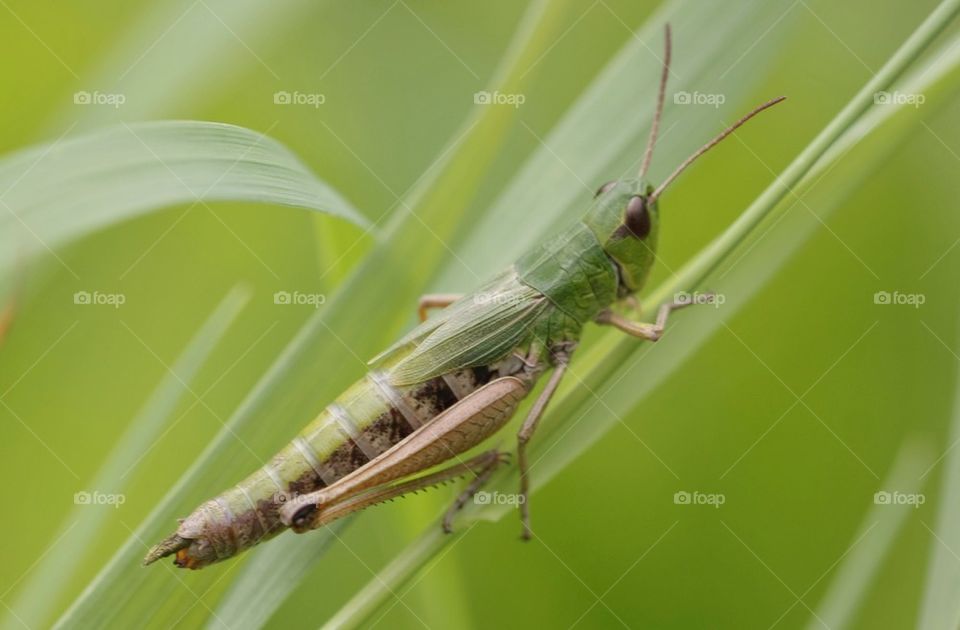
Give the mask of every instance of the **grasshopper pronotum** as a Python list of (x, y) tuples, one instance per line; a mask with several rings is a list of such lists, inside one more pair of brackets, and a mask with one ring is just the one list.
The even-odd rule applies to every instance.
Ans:
[[(613, 311), (614, 305), (628, 304), (643, 286), (655, 259), (659, 224), (658, 199), (669, 184), (696, 159), (759, 112), (783, 100), (783, 96), (760, 105), (686, 159), (656, 188), (645, 180), (658, 133), (670, 63), (670, 27), (666, 27), (665, 55), (653, 122), (638, 177), (603, 184), (583, 218), (554, 239), (536, 247), (471, 295), (431, 295), (420, 298), (421, 325), (372, 361), (372, 370), (333, 402), (269, 463), (229, 490), (199, 506), (174, 533), (150, 550), (143, 563), (148, 564), (174, 553), (176, 566), (196, 569), (233, 556), (289, 528), (302, 533), (376, 503), (466, 474), (476, 476), (444, 517), (443, 526), (449, 531), (454, 514), (504, 460), (504, 454), (493, 449), (465, 460), (459, 457), (503, 427), (545, 371), (554, 370), (518, 432), (517, 458), (521, 482), (519, 503), (525, 539), (530, 537), (526, 447), (564, 374), (585, 324), (592, 321), (650, 341), (658, 341), (671, 311), (686, 304), (663, 304), (654, 323), (637, 323)], [(444, 308), (440, 315), (426, 322), (427, 308)], [(427, 471), (451, 460), (453, 464), (435, 472)]]

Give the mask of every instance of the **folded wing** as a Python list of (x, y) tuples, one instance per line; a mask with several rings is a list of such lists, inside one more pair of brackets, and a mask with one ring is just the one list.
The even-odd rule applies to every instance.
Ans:
[(529, 337), (531, 327), (549, 306), (548, 300), (538, 291), (518, 281), (513, 272), (501, 276), (450, 306), (437, 317), (421, 325), (371, 362), (376, 363), (396, 361), (389, 369), (391, 383), (400, 386), (413, 384), (464, 368), (492, 363), (523, 343)]

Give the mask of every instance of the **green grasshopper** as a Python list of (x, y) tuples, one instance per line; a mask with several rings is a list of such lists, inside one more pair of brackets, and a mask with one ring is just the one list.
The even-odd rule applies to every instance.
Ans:
[[(369, 506), (467, 474), (475, 476), (444, 516), (443, 529), (451, 531), (452, 519), (504, 460), (506, 454), (494, 449), (466, 459), (459, 457), (502, 428), (546, 371), (553, 371), (517, 434), (517, 458), (520, 474), (519, 504), (524, 538), (530, 539), (528, 443), (564, 375), (585, 324), (592, 321), (653, 342), (661, 337), (670, 312), (690, 302), (665, 303), (659, 310), (655, 323), (637, 323), (613, 311), (616, 306), (633, 304), (654, 263), (659, 229), (658, 199), (669, 184), (696, 159), (758, 113), (784, 99), (778, 98), (760, 105), (690, 156), (657, 188), (645, 180), (657, 137), (669, 71), (671, 49), (669, 25), (666, 29), (665, 56), (654, 118), (638, 177), (603, 184), (584, 217), (560, 235), (529, 252), (470, 296), (430, 295), (420, 298), (421, 325), (371, 361), (372, 371), (342, 394), (265, 466), (229, 490), (199, 506), (170, 536), (148, 551), (144, 565), (175, 553), (175, 565), (194, 570), (233, 556), (289, 528), (301, 534)], [(438, 316), (427, 321), (426, 310), (444, 308)], [(453, 460), (449, 467), (427, 472)]]

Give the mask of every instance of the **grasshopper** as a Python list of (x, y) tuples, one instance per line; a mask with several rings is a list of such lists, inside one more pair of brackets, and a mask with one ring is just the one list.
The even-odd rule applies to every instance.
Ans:
[[(670, 26), (665, 27), (665, 56), (653, 121), (638, 177), (604, 183), (583, 218), (555, 238), (536, 247), (469, 296), (430, 294), (420, 299), (420, 325), (371, 361), (371, 372), (344, 392), (265, 466), (222, 494), (200, 505), (171, 535), (148, 551), (144, 565), (173, 554), (177, 567), (198, 569), (235, 555), (289, 528), (300, 534), (382, 501), (466, 475), (474, 476), (443, 518), (443, 528), (450, 532), (455, 515), (507, 457), (496, 448), (466, 459), (459, 457), (501, 429), (544, 374), (553, 370), (517, 434), (517, 462), (520, 473), (520, 510), (523, 538), (530, 539), (528, 443), (566, 372), (584, 326), (591, 321), (651, 342), (660, 339), (671, 312), (687, 303), (662, 304), (653, 323), (634, 322), (614, 309), (635, 303), (634, 295), (643, 287), (655, 260), (660, 219), (658, 201), (665, 188), (691, 163), (754, 116), (784, 99), (779, 97), (757, 107), (690, 156), (656, 188), (645, 179), (658, 134), (670, 64)], [(443, 308), (438, 316), (427, 320), (427, 309)]]

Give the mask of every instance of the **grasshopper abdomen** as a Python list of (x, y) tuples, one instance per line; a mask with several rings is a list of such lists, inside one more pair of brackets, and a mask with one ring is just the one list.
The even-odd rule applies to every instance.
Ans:
[(285, 447), (261, 468), (230, 489), (204, 503), (182, 522), (176, 532), (151, 550), (144, 562), (148, 564), (167, 555), (176, 553), (175, 562), (179, 567), (196, 569), (233, 556), (282, 532), (286, 527), (279, 517), (279, 509), (289, 501), (324, 488), (362, 467), (409, 436), (412, 432), (490, 381), (518, 370), (523, 363), (506, 361), (492, 365), (470, 368), (439, 376), (418, 384), (406, 386), (393, 386), (382, 369), (371, 371), (330, 404)]

